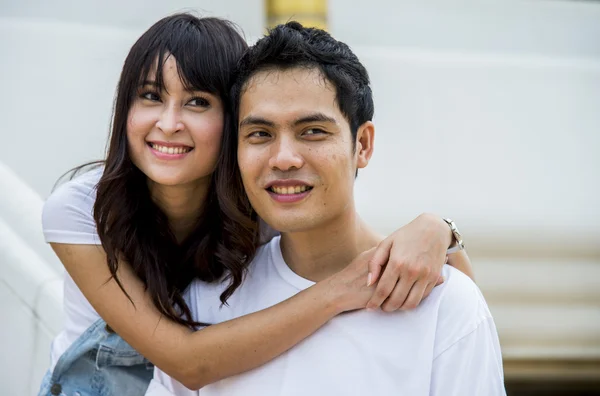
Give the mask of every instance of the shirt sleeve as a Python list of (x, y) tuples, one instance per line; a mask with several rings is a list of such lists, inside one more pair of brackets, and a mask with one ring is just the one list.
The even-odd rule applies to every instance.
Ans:
[(200, 392), (190, 390), (174, 379), (166, 374), (156, 367), (154, 369), (154, 376), (145, 394), (147, 396), (198, 396)]
[(42, 214), (42, 223), (45, 240), (49, 243), (90, 244), (96, 245), (100, 244), (96, 226), (93, 216), (93, 208), (96, 196), (96, 184), (100, 174), (96, 171), (91, 171), (90, 174), (85, 174), (64, 184), (52, 193), (44, 204)]
[(476, 396), (480, 395), (493, 396), (506, 396), (504, 382), (500, 347), (497, 333), (492, 317), (482, 320), (474, 330), (457, 341), (442, 352), (434, 359), (430, 395), (435, 396)]

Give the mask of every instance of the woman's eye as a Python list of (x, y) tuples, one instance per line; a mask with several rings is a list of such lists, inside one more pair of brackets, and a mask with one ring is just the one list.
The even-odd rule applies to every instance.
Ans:
[(160, 99), (160, 98), (157, 93), (151, 92), (146, 92), (141, 95), (144, 99), (152, 101), (159, 101)]
[(210, 104), (207, 99), (200, 97), (196, 97), (198, 98), (194, 98), (187, 103), (192, 106), (208, 107)]

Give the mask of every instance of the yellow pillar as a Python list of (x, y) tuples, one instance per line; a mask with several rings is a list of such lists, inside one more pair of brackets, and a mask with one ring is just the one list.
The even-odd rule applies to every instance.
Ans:
[(317, 27), (325, 30), (327, 26), (327, 0), (266, 0), (267, 22), (270, 28), (278, 24), (285, 23), (291, 20), (295, 20), (307, 27)]

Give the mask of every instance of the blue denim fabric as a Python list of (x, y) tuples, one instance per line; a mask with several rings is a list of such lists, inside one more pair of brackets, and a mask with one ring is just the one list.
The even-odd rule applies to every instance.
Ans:
[(115, 333), (107, 330), (106, 323), (100, 319), (84, 332), (59, 359), (53, 371), (48, 371), (42, 381), (38, 396), (115, 396), (119, 395), (136, 396), (143, 396), (152, 378), (153, 372), (152, 364), (131, 347), (119, 336)]

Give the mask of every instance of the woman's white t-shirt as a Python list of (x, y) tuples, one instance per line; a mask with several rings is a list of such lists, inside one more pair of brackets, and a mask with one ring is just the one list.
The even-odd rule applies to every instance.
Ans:
[[(46, 201), (43, 208), (42, 219), (43, 232), (47, 243), (81, 244), (100, 245), (96, 224), (93, 215), (93, 208), (96, 198), (96, 187), (103, 173), (103, 166), (82, 174), (57, 188)], [(51, 347), (51, 370), (55, 365), (58, 359), (81, 334), (101, 317), (94, 309), (67, 272), (65, 270), (64, 279), (64, 302), (65, 324), (63, 329), (54, 340)], [(277, 233), (261, 221), (260, 225), (261, 235), (261, 243), (267, 242)]]
[[(46, 243), (101, 245), (93, 215), (93, 208), (96, 197), (96, 186), (103, 172), (103, 168), (95, 168), (58, 187), (45, 202), (42, 215), (42, 225)], [(64, 279), (64, 303), (65, 324), (63, 329), (54, 340), (51, 347), (51, 369), (53, 369), (58, 359), (84, 331), (100, 318), (100, 317), (79, 289), (69, 274), (65, 270)]]

